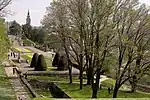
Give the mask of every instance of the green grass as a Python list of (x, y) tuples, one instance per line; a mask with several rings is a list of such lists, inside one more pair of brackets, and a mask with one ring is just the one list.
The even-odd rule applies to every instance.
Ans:
[(52, 98), (53, 97), (50, 92), (49, 90), (44, 90), (42, 89), (38, 90), (40, 89), (37, 90), (35, 89), (39, 96), (44, 96), (45, 97)]
[[(114, 100), (150, 100), (147, 98), (117, 98)], [(34, 100), (57, 100), (54, 98), (44, 98), (41, 97), (37, 98), (32, 99)], [(100, 98), (100, 100), (112, 100), (112, 98)], [(81, 98), (77, 98), (74, 100), (88, 100), (90, 99)], [(64, 98), (63, 100), (65, 100)], [(95, 98), (95, 100), (96, 100), (96, 99)], [(99, 100), (99, 99), (98, 98), (98, 100)]]
[(0, 65), (0, 100), (16, 100), (16, 97), (12, 87), (7, 76), (6, 75), (5, 71), (2, 65)]
[[(79, 84), (73, 83), (74, 84), (62, 83), (57, 83), (58, 86), (70, 96), (73, 98), (90, 98), (92, 94), (92, 90), (90, 86), (83, 86), (83, 88), (81, 91), (79, 88)], [(118, 98), (150, 98), (150, 94), (142, 93), (130, 93), (123, 91), (119, 91), (118, 94)], [(112, 98), (113, 93), (109, 94), (108, 95), (108, 90), (103, 88), (104, 89), (99, 90), (98, 93), (98, 98)]]
[[(58, 81), (63, 82), (67, 82), (65, 83), (69, 82), (69, 77), (65, 77), (55, 76), (28, 76), (29, 79), (35, 79), (40, 80), (44, 80), (52, 82)], [(78, 77), (73, 77), (73, 82), (79, 82), (79, 81)], [(86, 80), (83, 81), (86, 82)]]
[(36, 44), (32, 41), (28, 39), (24, 39), (26, 40), (23, 40), (23, 43), (30, 46), (33, 45), (34, 45)]
[(54, 69), (55, 69), (57, 68), (52, 66), (52, 61), (50, 57), (45, 57), (45, 60), (47, 65), (47, 69), (48, 71)]
[[(46, 80), (51, 82), (55, 82), (58, 86), (70, 96), (73, 98), (90, 98), (92, 94), (92, 91), (91, 86), (87, 86), (83, 85), (83, 89), (81, 91), (79, 88), (79, 81), (78, 77), (73, 77), (73, 82), (75, 82), (71, 84), (67, 84), (69, 83), (69, 79), (68, 77), (50, 76), (30, 76), (27, 78), (41, 80)], [(108, 91), (107, 88), (112, 85), (114, 85), (115, 81), (116, 80), (110, 79), (108, 79), (102, 82), (103, 87), (102, 88), (102, 89), (98, 91), (98, 98), (112, 98), (113, 93), (109, 94), (108, 95)], [(118, 94), (118, 98), (150, 98), (150, 94), (144, 93), (145, 92), (130, 93), (125, 91), (121, 91), (121, 89)], [(83, 81), (86, 82), (86, 80)]]
[(29, 53), (34, 52), (32, 50), (28, 48), (23, 48), (25, 49), (29, 51), (31, 52)]
[(35, 98), (32, 100), (56, 100), (53, 98), (49, 98), (37, 97), (39, 98)]
[(18, 52), (16, 53), (21, 52), (16, 49), (16, 48), (12, 48), (10, 49), (14, 52)]
[(29, 65), (31, 62), (32, 58), (28, 57), (30, 56), (25, 55), (21, 55), (22, 58), (25, 59), (29, 60)]

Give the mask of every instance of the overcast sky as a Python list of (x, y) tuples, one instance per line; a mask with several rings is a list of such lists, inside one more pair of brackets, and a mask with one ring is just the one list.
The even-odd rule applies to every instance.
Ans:
[[(46, 7), (49, 6), (49, 5), (52, 0), (11, 0), (13, 1), (11, 5), (9, 6), (9, 10), (10, 8), (13, 13), (14, 11), (14, 15), (12, 16), (7, 16), (6, 20), (10, 21), (15, 20), (19, 23), (21, 24), (25, 24), (26, 20), (26, 16), (27, 16), (28, 9), (30, 10), (31, 22), (32, 25), (35, 26), (39, 26), (40, 24), (40, 22), (44, 15), (46, 10)], [(150, 5), (150, 0), (140, 0), (140, 2), (145, 3), (148, 5)]]

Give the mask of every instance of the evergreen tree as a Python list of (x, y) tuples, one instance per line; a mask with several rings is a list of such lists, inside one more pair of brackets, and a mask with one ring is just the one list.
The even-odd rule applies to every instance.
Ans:
[(41, 55), (39, 55), (37, 63), (35, 69), (35, 71), (46, 71), (47, 67), (47, 65), (45, 61), (44, 57), (41, 53)]
[(38, 56), (40, 56), (36, 53), (35, 52), (32, 58), (32, 60), (30, 66), (31, 67), (33, 68), (34, 66), (35, 68), (38, 60)]

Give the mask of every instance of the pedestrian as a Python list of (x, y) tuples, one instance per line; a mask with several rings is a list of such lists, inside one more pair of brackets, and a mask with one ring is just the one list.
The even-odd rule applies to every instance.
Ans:
[(15, 59), (15, 53), (13, 51), (13, 55)]
[(18, 61), (20, 58), (20, 52), (18, 52)]
[(8, 60), (10, 56), (10, 55), (9, 53), (8, 56)]
[(13, 54), (12, 53), (11, 51), (11, 58)]

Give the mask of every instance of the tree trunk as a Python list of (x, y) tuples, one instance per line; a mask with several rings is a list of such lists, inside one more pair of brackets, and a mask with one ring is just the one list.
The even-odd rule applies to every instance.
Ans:
[(137, 84), (138, 83), (133, 82), (131, 86), (131, 91), (132, 93), (136, 92)]
[(96, 84), (97, 88), (99, 88), (100, 76), (100, 68), (98, 68), (97, 71), (96, 80)]
[(99, 89), (100, 76), (100, 68), (97, 68), (96, 79), (96, 83), (94, 83), (92, 87), (93, 89), (92, 99), (93, 98), (97, 98), (98, 89)]
[(69, 75), (70, 85), (72, 82), (72, 66), (70, 66), (69, 69)]
[(116, 83), (115, 86), (113, 94), (113, 98), (117, 98), (118, 91), (119, 89)]
[(82, 89), (83, 79), (83, 72), (84, 71), (80, 70), (80, 89)]
[(133, 92), (131, 93), (136, 92), (137, 84), (138, 83), (136, 77), (137, 76), (134, 76), (132, 81), (130, 81), (131, 87), (131, 92)]
[(98, 89), (96, 87), (96, 83), (93, 83), (92, 86), (92, 90), (93, 90), (92, 94), (92, 98), (97, 98), (97, 91)]
[(92, 67), (89, 67), (87, 70), (87, 85), (91, 85), (92, 81), (92, 77), (93, 71)]

